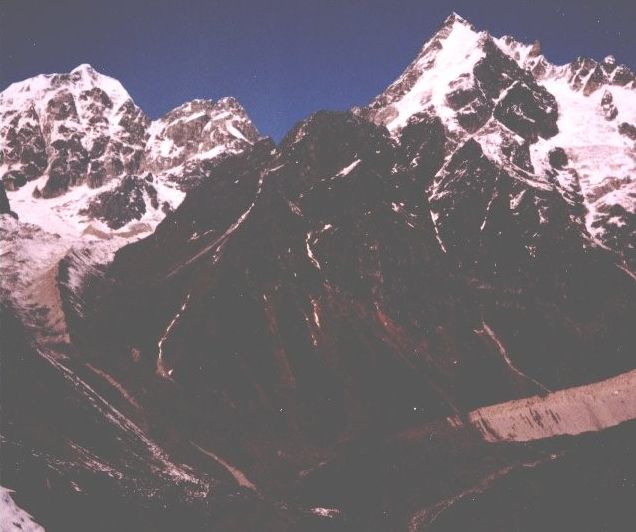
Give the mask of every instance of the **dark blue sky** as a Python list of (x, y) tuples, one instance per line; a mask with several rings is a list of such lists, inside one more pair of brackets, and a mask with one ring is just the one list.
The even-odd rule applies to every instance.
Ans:
[(319, 108), (344, 109), (356, 104), (365, 104), (398, 76), (441, 22), (453, 9), (482, 29), (489, 29), (494, 35), (511, 34), (524, 41), (541, 40), (545, 55), (555, 63), (567, 63), (579, 54), (599, 58), (613, 52), (619, 61), (636, 68), (636, 0), (465, 0), (449, 1), (405, 0), (153, 0), (0, 0), (0, 90), (10, 83), (40, 73), (69, 71), (79, 63), (91, 63), (97, 70), (120, 79), (137, 103), (153, 118), (194, 97), (217, 99), (228, 94), (238, 97), (262, 132), (279, 139), (293, 124)]

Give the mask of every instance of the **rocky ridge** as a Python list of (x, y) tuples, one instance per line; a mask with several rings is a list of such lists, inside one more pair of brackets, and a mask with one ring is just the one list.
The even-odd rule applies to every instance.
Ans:
[[(636, 287), (626, 240), (616, 239), (613, 252), (590, 227), (593, 148), (580, 131), (575, 113), (582, 113), (599, 141), (598, 154), (623, 163), (631, 129), (615, 122), (629, 118), (631, 86), (611, 84), (589, 92), (528, 70), (520, 44), (504, 44), (452, 14), (401, 78), (368, 106), (348, 112), (318, 112), (297, 124), (278, 146), (240, 130), (251, 147), (214, 162), (213, 178), (197, 179), (197, 151), (216, 150), (196, 136), (226, 111), (204, 101), (190, 104), (152, 131), (152, 157), (142, 159), (140, 175), (123, 177), (91, 207), (117, 220), (122, 201), (137, 211), (161, 197), (162, 177), (145, 178), (144, 171), (163, 172), (172, 185), (197, 190), (161, 220), (152, 234), (130, 245), (114, 236), (109, 247), (62, 249), (48, 232), (4, 216), (8, 238), (18, 243), (2, 255), (3, 265), (3, 352), (19, 353), (3, 365), (2, 447), (11, 488), (29, 495), (25, 508), (40, 522), (64, 529), (361, 530), (620, 530), (633, 513), (634, 374)], [(59, 207), (87, 187), (73, 185), (64, 195), (43, 200)], [(236, 139), (241, 117), (220, 128)], [(36, 180), (9, 194), (13, 204)], [(612, 191), (621, 196), (626, 173)]]
[[(16, 210), (27, 221), (39, 223), (36, 214), (46, 214), (52, 210), (59, 212), (61, 225), (78, 225), (80, 230), (92, 225), (102, 231), (119, 230), (127, 224), (142, 222), (153, 228), (167, 211), (176, 207), (192, 184), (204, 180), (219, 159), (248, 149), (260, 136), (240, 104), (233, 97), (217, 101), (197, 100), (187, 103), (152, 122), (135, 103), (119, 82), (98, 72), (89, 65), (81, 65), (68, 74), (41, 75), (12, 85), (0, 93), (0, 140), (3, 146), (0, 158), (0, 176)], [(122, 193), (131, 198), (129, 203), (111, 200)], [(106, 203), (110, 205), (109, 210), (99, 206)]]
[[(365, 108), (357, 111), (395, 132), (403, 130), (408, 122), (417, 122), (422, 115), (437, 117), (445, 129), (451, 149), (446, 161), (467, 142), (476, 141), (487, 159), (514, 179), (517, 185), (528, 190), (526, 197), (551, 191), (562, 196), (569, 206), (572, 224), (583, 222), (588, 234), (599, 244), (612, 249), (634, 269), (636, 230), (634, 223), (636, 151), (630, 132), (636, 120), (636, 83), (633, 73), (610, 57), (600, 63), (580, 58), (565, 66), (553, 66), (541, 55), (539, 44), (525, 45), (509, 37), (495, 38), (485, 31), (479, 31), (458, 15), (452, 13), (399, 78)], [(522, 194), (520, 189), (510, 197), (510, 210), (523, 204), (514, 200)], [(439, 184), (437, 180), (429, 186), (429, 197), (435, 198)], [(537, 203), (533, 209), (544, 222), (550, 221)], [(437, 216), (434, 205), (432, 215)]]

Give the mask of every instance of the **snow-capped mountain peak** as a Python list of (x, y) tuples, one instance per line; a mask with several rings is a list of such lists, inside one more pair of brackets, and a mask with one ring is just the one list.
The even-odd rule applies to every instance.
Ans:
[[(385, 125), (397, 139), (409, 124), (437, 117), (443, 125), (450, 149), (446, 156), (446, 163), (470, 138), (479, 143), (485, 157), (508, 175), (547, 190), (560, 191), (574, 210), (573, 219), (581, 218), (574, 211), (584, 213), (586, 232), (600, 244), (614, 249), (628, 261), (634, 262), (636, 232), (635, 182), (633, 176), (636, 172), (636, 77), (626, 66), (619, 66), (615, 57), (609, 56), (601, 61), (580, 57), (565, 65), (553, 65), (544, 57), (539, 41), (527, 45), (509, 36), (493, 37), (486, 31), (479, 31), (459, 15), (451, 14), (400, 77), (362, 111), (377, 123)], [(511, 158), (511, 153), (515, 159), (524, 161), (521, 169)], [(445, 176), (441, 173), (434, 183), (442, 183)], [(559, 158), (564, 160), (556, 169), (553, 162)], [(439, 196), (433, 184), (433, 198)]]
[[(548, 65), (539, 46), (492, 36), (452, 13), (399, 79), (366, 108), (342, 112), (318, 111), (294, 127), (277, 147), (260, 136), (235, 98), (191, 100), (151, 122), (120, 86), (84, 64), (67, 74), (37, 77), (12, 87), (0, 97), (2, 177), (9, 190), (0, 187), (0, 291), (3, 484), (18, 491), (14, 500), (47, 528), (70, 530), (104, 529), (201, 530), (467, 530), (476, 522), (486, 529), (538, 528), (607, 528), (606, 524), (630, 522), (633, 454), (636, 330), (635, 180), (636, 107), (633, 88), (615, 81), (616, 61), (581, 60), (565, 66)], [(0, 488), (0, 525), (28, 528), (32, 522)], [(571, 511), (571, 500), (593, 502), (583, 516)], [(527, 493), (549, 492), (527, 508)], [(552, 485), (565, 494), (565, 504), (555, 504)], [(586, 471), (572, 480), (560, 478), (578, 469)]]
[(89, 226), (104, 223), (99, 230), (122, 229), (129, 223), (142, 223), (151, 231), (168, 209), (174, 209), (183, 198), (185, 189), (205, 178), (215, 161), (248, 148), (261, 137), (242, 107), (235, 98), (225, 98), (218, 101), (196, 100), (182, 105), (152, 123), (118, 80), (100, 73), (88, 64), (80, 64), (69, 73), (40, 75), (11, 85), (0, 94), (0, 139), (1, 143), (0, 176), (7, 191), (12, 208), (23, 220), (38, 223), (50, 216), (59, 221), (51, 225), (59, 232), (70, 226), (82, 232)]
[(80, 64), (68, 73), (43, 74), (9, 85), (0, 95), (0, 107), (4, 110), (8, 108), (17, 108), (27, 103), (35, 103), (39, 111), (43, 109), (51, 93), (67, 90), (78, 96), (83, 91), (98, 87), (107, 93), (112, 100), (114, 108), (132, 98), (121, 83), (116, 79), (98, 72), (90, 64)]
[(83, 63), (78, 65), (78, 66), (71, 70), (70, 74), (81, 73), (79, 74), (85, 73), (89, 75), (95, 75), (96, 73), (95, 69), (90, 64), (86, 63)]
[(489, 38), (487, 32), (477, 32), (471, 24), (454, 12), (447, 18), (433, 37), (425, 43), (422, 50), (401, 76), (371, 103), (370, 107), (375, 110), (375, 120), (384, 123), (391, 130), (401, 129), (411, 116), (431, 106), (438, 115), (448, 115), (448, 108), (445, 102), (445, 97), (451, 89), (450, 85), (464, 75), (469, 75), (475, 64), (484, 56), (483, 43)]
[(3, 161), (0, 167), (0, 174), (7, 190), (16, 190), (28, 182), (46, 175), (46, 184), (37, 190), (45, 197), (53, 197), (64, 193), (71, 187), (86, 183), (93, 187), (101, 186), (110, 179), (126, 172), (135, 171), (142, 154), (147, 117), (134, 103), (126, 90), (117, 80), (99, 73), (88, 65), (80, 65), (70, 73), (41, 75), (11, 85), (0, 94), (0, 137), (3, 147)]
[(559, 105), (558, 134), (549, 140), (541, 139), (531, 147), (532, 162), (537, 174), (550, 171), (549, 152), (561, 146), (568, 159), (569, 173), (574, 175), (583, 197), (587, 230), (599, 243), (617, 251), (634, 265), (636, 234), (636, 182), (633, 177), (636, 171), (636, 77), (627, 66), (619, 64), (615, 56), (609, 55), (599, 61), (581, 56), (566, 65), (552, 65), (540, 52), (540, 46), (523, 44), (510, 37), (496, 39), (498, 46), (534, 75), (537, 80), (555, 97)]
[(472, 24), (467, 20), (457, 13), (458, 12), (452, 11), (442, 24), (442, 27), (450, 26), (454, 26), (456, 24), (460, 24), (465, 26), (473, 30), (475, 29)]
[(261, 138), (241, 104), (234, 97), (225, 97), (215, 102), (211, 100), (197, 99), (184, 103), (153, 122), (148, 129), (149, 136), (142, 170), (158, 174), (165, 174), (179, 180), (185, 173), (191, 175), (204, 172), (201, 167), (202, 162), (209, 161), (241, 152)]

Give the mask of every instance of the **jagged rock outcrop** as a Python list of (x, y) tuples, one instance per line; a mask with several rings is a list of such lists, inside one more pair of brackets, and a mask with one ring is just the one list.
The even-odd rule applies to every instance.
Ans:
[(620, 134), (621, 134), (632, 140), (636, 141), (636, 126), (633, 125), (626, 122), (622, 122), (619, 126), (618, 130)]
[(616, 118), (618, 114), (618, 110), (614, 103), (612, 93), (606, 89), (601, 100), (601, 106), (603, 110), (606, 120), (612, 120)]
[[(20, 191), (15, 207), (25, 213), (24, 219), (29, 221), (30, 213), (50, 208), (39, 199), (59, 198), (83, 186), (82, 201), (73, 201), (78, 194), (72, 194), (67, 212), (59, 212), (63, 223), (74, 222), (78, 217), (85, 216), (82, 229), (86, 229), (92, 220), (99, 220), (112, 229), (120, 228), (122, 219), (137, 219), (124, 212), (117, 213), (113, 202), (107, 211), (99, 210), (100, 216), (92, 219), (92, 213), (99, 211), (87, 205), (101, 202), (94, 196), (113, 197), (115, 190), (129, 189), (132, 176), (152, 174), (155, 184), (157, 202), (151, 198), (135, 210), (144, 214), (144, 221), (151, 229), (163, 217), (165, 203), (172, 209), (183, 199), (185, 191), (209, 177), (220, 159), (247, 150), (261, 137), (244, 110), (235, 98), (225, 98), (218, 101), (196, 100), (183, 105), (152, 122), (136, 104), (118, 81), (99, 73), (88, 65), (80, 65), (69, 74), (43, 75), (13, 84), (0, 94), (0, 141), (2, 145), (0, 177), (9, 192)], [(21, 189), (34, 180), (27, 193)], [(113, 218), (104, 219), (105, 212)]]
[(11, 209), (10, 204), (5, 191), (4, 186), (0, 186), (0, 215), (5, 214), (9, 214), (17, 218), (17, 216)]
[[(86, 276), (78, 291), (62, 274), (64, 299), (74, 341), (103, 370), (118, 380), (136, 372), (126, 390), (143, 401), (149, 424), (168, 435), (173, 448), (188, 455), (193, 445), (219, 453), (263, 493), (281, 492), (276, 480), (286, 473), (297, 480), (308, 503), (341, 481), (357, 485), (357, 462), (337, 446), (346, 438), (366, 469), (375, 472), (381, 460), (397, 463), (380, 443), (378, 460), (365, 461), (377, 451), (375, 435), (421, 450), (416, 426), (458, 416), (477, 407), (606, 378), (634, 368), (630, 353), (636, 344), (631, 317), (636, 310), (636, 286), (609, 252), (591, 247), (583, 226), (556, 184), (550, 182), (568, 163), (539, 182), (532, 181), (530, 146), (509, 132), (500, 150), (506, 157), (504, 166), (473, 137), (457, 149), (440, 119), (423, 113), (403, 129), (401, 141), (359, 114), (319, 112), (294, 127), (278, 147), (258, 141), (252, 150), (219, 163), (215, 179), (204, 183), (161, 223), (153, 236), (118, 251), (114, 263)], [(442, 443), (473, 448), (481, 465), (489, 452), (470, 442), (483, 441), (464, 427), (437, 433)], [(329, 506), (367, 524), (371, 514), (350, 504), (345, 496), (335, 494)], [(82, 270), (79, 257), (67, 257), (63, 271)], [(398, 485), (413, 494), (415, 482)], [(362, 453), (367, 443), (375, 450)]]
[(70, 187), (85, 183), (92, 187), (99, 187), (107, 181), (128, 172), (136, 171), (142, 158), (146, 132), (149, 120), (133, 102), (127, 92), (116, 80), (100, 74), (88, 65), (81, 65), (68, 74), (43, 75), (11, 85), (0, 96), (0, 111), (2, 115), (0, 134), (5, 142), (2, 180), (11, 180), (11, 176), (21, 176), (20, 185), (46, 174), (48, 178), (41, 190), (43, 197), (54, 197), (65, 193)]
[[(635, 230), (631, 221), (635, 211), (633, 193), (636, 153), (631, 142), (629, 124), (636, 119), (636, 90), (633, 74), (609, 57), (600, 63), (580, 58), (569, 65), (555, 66), (546, 61), (537, 42), (531, 45), (522, 44), (510, 37), (494, 38), (487, 32), (479, 30), (454, 13), (442, 25), (400, 77), (360, 113), (386, 126), (397, 135), (407, 124), (417, 121), (418, 113), (439, 118), (443, 125), (451, 154), (473, 138), (497, 168), (521, 181), (532, 182), (544, 190), (551, 189), (563, 195), (575, 219), (583, 218), (589, 235), (603, 245), (614, 249), (632, 270), (636, 268), (631, 237)], [(606, 179), (621, 183), (621, 190), (601, 195)], [(506, 153), (512, 145), (516, 154), (526, 153), (525, 162), (520, 164)], [(436, 191), (431, 187), (428, 197)]]
[(261, 138), (258, 132), (237, 100), (233, 98), (224, 98), (216, 102), (209, 100), (193, 100), (173, 110), (154, 122), (150, 128), (142, 170), (158, 175), (168, 175), (182, 187), (190, 188), (198, 183), (208, 170), (206, 166), (222, 157), (226, 157), (246, 150)]
[[(152, 184), (152, 175), (148, 173), (147, 177), (131, 176), (126, 176), (116, 188), (104, 192), (96, 196), (91, 200), (86, 209), (82, 210), (80, 214), (86, 215), (93, 219), (101, 220), (112, 229), (119, 229), (133, 220), (140, 220), (146, 212), (147, 203), (155, 210), (160, 208), (157, 191)], [(170, 211), (170, 204), (164, 203), (163, 207), (166, 213)]]
[[(27, 493), (34, 517), (61, 530), (178, 529), (305, 531), (584, 529), (620, 531), (633, 514), (634, 369), (636, 361), (633, 189), (633, 89), (610, 60), (557, 67), (546, 62), (538, 46), (490, 36), (455, 14), (448, 18), (401, 77), (368, 106), (347, 112), (319, 111), (295, 125), (279, 145), (260, 137), (235, 99), (189, 102), (149, 125), (130, 99), (118, 107), (103, 82), (77, 98), (71, 87), (86, 80), (87, 70), (41, 81), (54, 92), (44, 122), (23, 122), (23, 139), (44, 139), (47, 171), (10, 191), (11, 207), (48, 203), (51, 215), (36, 226), (3, 217), (0, 232), (3, 241), (0, 315), (3, 326), (2, 418), (3, 479)], [(40, 167), (14, 143), (3, 161), (18, 172)], [(98, 136), (111, 111), (110, 102), (126, 116), (117, 138)], [(60, 211), (77, 226), (81, 237), (70, 236), (54, 216)], [(56, 132), (56, 146), (46, 144), (52, 130)]]

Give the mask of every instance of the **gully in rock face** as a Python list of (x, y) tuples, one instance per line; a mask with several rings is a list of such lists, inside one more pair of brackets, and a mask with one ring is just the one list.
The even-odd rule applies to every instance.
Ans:
[(601, 62), (581, 58), (560, 67), (547, 61), (538, 45), (494, 36), (452, 13), (398, 79), (366, 106), (344, 111), (318, 111), (295, 125), (278, 145), (260, 134), (237, 99), (192, 100), (152, 122), (117, 81), (83, 64), (67, 74), (41, 75), (9, 86), (0, 94), (1, 262), (1, 472), (3, 508), (12, 512), (6, 529), (61, 530), (385, 531), (390, 530), (629, 530), (636, 482), (633, 454), (636, 425), (636, 236), (635, 185), (636, 76), (610, 56)]

